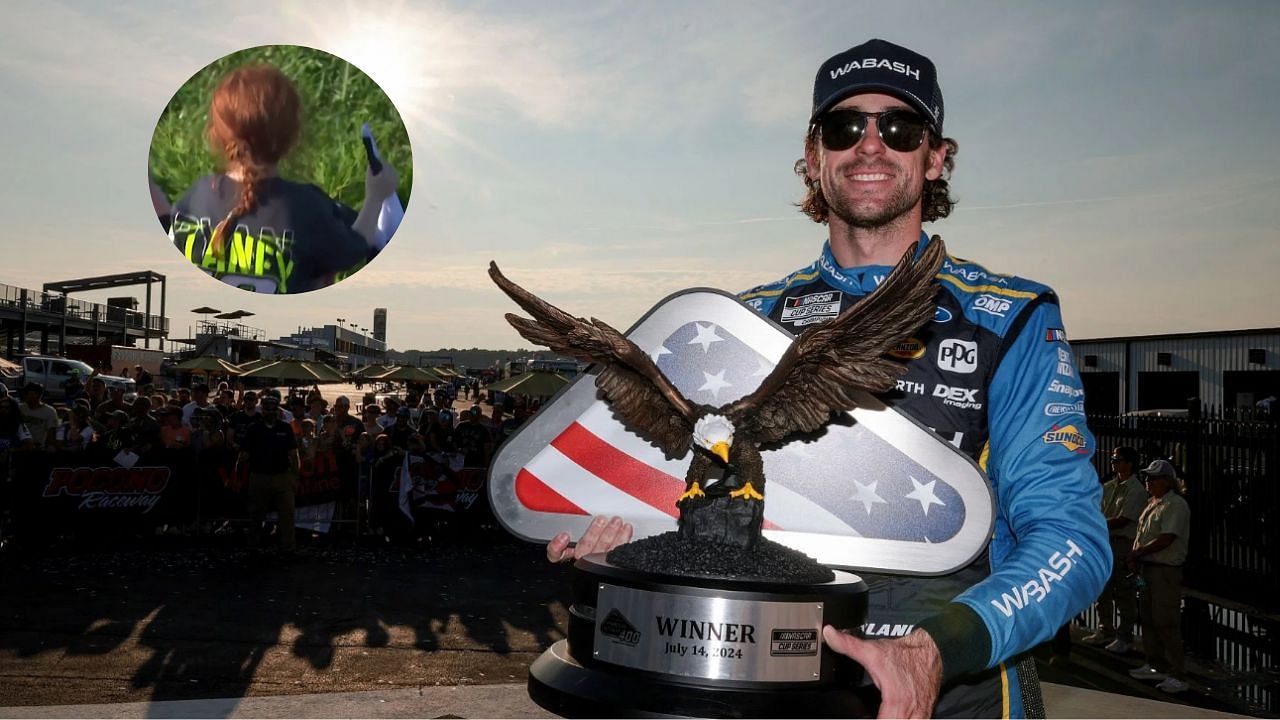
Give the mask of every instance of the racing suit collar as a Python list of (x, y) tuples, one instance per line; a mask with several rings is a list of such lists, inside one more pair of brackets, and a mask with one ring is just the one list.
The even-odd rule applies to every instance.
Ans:
[[(824, 243), (821, 255), (818, 261), (818, 271), (827, 284), (856, 296), (866, 294), (874, 290), (891, 272), (893, 266), (883, 265), (869, 265), (846, 268), (841, 267), (833, 256), (829, 239)], [(930, 241), (929, 236), (922, 231), (920, 240), (917, 244), (915, 257), (918, 258)]]

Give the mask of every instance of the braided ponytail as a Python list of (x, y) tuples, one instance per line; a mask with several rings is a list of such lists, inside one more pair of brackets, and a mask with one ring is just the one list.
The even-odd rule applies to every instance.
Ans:
[(206, 136), (214, 152), (222, 157), (227, 169), (240, 173), (241, 193), (236, 204), (215, 228), (211, 241), (213, 256), (220, 259), (225, 256), (228, 238), (236, 220), (256, 208), (262, 180), (294, 145), (300, 131), (300, 101), (296, 89), (288, 78), (274, 66), (264, 64), (242, 67), (228, 74), (213, 93)]

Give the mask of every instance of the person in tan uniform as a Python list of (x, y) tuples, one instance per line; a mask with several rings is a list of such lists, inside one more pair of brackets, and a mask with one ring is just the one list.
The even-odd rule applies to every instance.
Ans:
[[(1097, 601), (1099, 629), (1082, 639), (1084, 643), (1094, 645), (1104, 645), (1106, 650), (1118, 654), (1125, 654), (1132, 648), (1134, 627), (1138, 621), (1137, 590), (1126, 563), (1138, 531), (1138, 523), (1149, 497), (1142, 479), (1138, 477), (1139, 455), (1135, 448), (1121, 445), (1110, 454), (1110, 462), (1113, 474), (1103, 485), (1102, 513), (1106, 519), (1113, 558), (1112, 574)], [(1114, 619), (1118, 609), (1120, 621), (1118, 627)]]
[(1128, 560), (1128, 566), (1140, 579), (1141, 594), (1140, 613), (1146, 664), (1129, 672), (1136, 679), (1159, 682), (1156, 688), (1169, 693), (1183, 692), (1188, 688), (1185, 678), (1185, 661), (1181, 631), (1181, 593), (1182, 567), (1187, 556), (1190, 527), (1189, 505), (1175, 489), (1178, 483), (1173, 466), (1167, 460), (1157, 459), (1142, 471), (1150, 498), (1139, 519), (1137, 532)]

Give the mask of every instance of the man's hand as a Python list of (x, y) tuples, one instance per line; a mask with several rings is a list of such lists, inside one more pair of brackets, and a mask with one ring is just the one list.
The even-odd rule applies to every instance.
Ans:
[(568, 532), (558, 534), (550, 540), (546, 547), (547, 557), (550, 562), (572, 561), (596, 552), (606, 552), (620, 545), (630, 541), (633, 533), (633, 526), (616, 516), (609, 518), (595, 515), (586, 531), (573, 548), (569, 547), (571, 538)]
[(837, 630), (828, 625), (823, 628), (823, 639), (829, 647), (859, 663), (866, 671), (879, 690), (882, 698), (878, 714), (878, 718), (927, 718), (932, 716), (941, 685), (942, 665), (938, 648), (930, 635), (922, 630), (916, 630), (904, 637), (889, 639), (865, 640)]

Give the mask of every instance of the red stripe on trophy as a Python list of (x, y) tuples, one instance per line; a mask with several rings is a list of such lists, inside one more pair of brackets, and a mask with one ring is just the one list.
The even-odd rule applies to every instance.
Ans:
[(684, 481), (647, 465), (604, 441), (580, 424), (575, 421), (551, 443), (557, 450), (587, 471), (632, 496), (673, 517), (677, 515), (676, 501), (684, 491)]
[(531, 510), (544, 512), (580, 515), (587, 515), (588, 513), (548, 486), (541, 480), (526, 469), (521, 469), (515, 479), (515, 491), (517, 498), (523, 506)]

